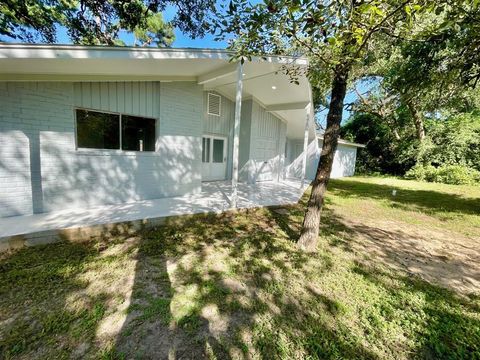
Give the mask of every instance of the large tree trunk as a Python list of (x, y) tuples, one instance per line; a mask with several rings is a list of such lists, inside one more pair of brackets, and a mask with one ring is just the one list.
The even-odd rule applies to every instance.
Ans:
[(300, 237), (297, 244), (301, 248), (308, 251), (314, 251), (317, 246), (321, 213), (325, 194), (331, 171), (335, 152), (337, 147), (345, 95), (346, 95), (347, 83), (350, 67), (340, 64), (337, 65), (332, 83), (332, 89), (326, 128), (323, 141), (323, 145), (319, 162), (317, 169), (315, 178), (312, 184), (312, 189), (304, 219)]
[(416, 130), (416, 134), (419, 141), (422, 143), (425, 137), (425, 132), (424, 125), (421, 113), (418, 111), (415, 105), (412, 100), (413, 99), (406, 99), (405, 102), (412, 116)]

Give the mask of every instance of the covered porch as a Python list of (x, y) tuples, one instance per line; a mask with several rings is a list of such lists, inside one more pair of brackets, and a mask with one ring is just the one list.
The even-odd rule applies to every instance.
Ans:
[[(170, 217), (203, 213), (219, 213), (230, 209), (235, 205), (232, 199), (233, 190), (231, 181), (203, 182), (201, 193), (197, 194), (133, 202), (115, 205), (108, 205), (89, 208), (74, 209), (38, 214), (0, 218), (0, 252), (21, 247), (48, 243), (63, 239), (75, 241), (86, 240), (93, 236), (100, 236), (118, 232), (125, 233), (133, 232), (145, 226), (154, 226), (160, 224)], [(236, 209), (244, 209), (267, 206), (275, 206), (293, 204), (298, 202), (307, 187), (298, 180), (285, 180), (280, 182), (259, 182), (255, 184), (239, 183), (237, 189)]]

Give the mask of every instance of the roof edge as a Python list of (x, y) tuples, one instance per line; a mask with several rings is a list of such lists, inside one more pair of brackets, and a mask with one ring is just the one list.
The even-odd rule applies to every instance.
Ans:
[[(216, 55), (222, 58), (229, 59), (233, 52), (227, 49), (203, 48), (197, 48), (181, 47), (177, 48), (173, 47), (144, 47), (122, 46), (92, 45), (58, 44), (44, 44), (22, 43), (16, 43), (0, 42), (0, 49), (17, 50), (33, 50), (68, 51), (83, 51), (118, 52), (127, 52), (155, 54), (167, 54), (171, 53), (184, 54), (186, 58), (192, 58), (188, 55), (208, 55), (206, 54)], [(271, 61), (275, 59), (280, 62), (282, 59), (289, 60), (293, 60), (308, 64), (308, 59), (303, 56), (279, 55), (264, 54), (266, 55), (252, 56), (252, 58), (258, 61), (264, 57)]]
[[(340, 139), (338, 139), (338, 143), (344, 145), (361, 148), (365, 148), (366, 146), (367, 145), (351, 142), (346, 140)], [(320, 135), (317, 135), (317, 139), (321, 139), (323, 142), (324, 137)]]

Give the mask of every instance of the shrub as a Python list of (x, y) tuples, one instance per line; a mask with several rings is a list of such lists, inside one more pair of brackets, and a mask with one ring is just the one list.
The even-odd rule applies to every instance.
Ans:
[(420, 181), (432, 181), (434, 180), (430, 180), (436, 171), (436, 168), (430, 165), (425, 166), (418, 164), (408, 170), (405, 175), (405, 178), (410, 179), (412, 179)]
[[(425, 119), (426, 138), (421, 143), (417, 139), (413, 122), (405, 113), (399, 113), (393, 125), (384, 119), (372, 114), (354, 113), (341, 130), (341, 136), (348, 140), (367, 145), (357, 152), (357, 170), (364, 173), (375, 172), (397, 175), (404, 175), (406, 171), (417, 163), (430, 164), (436, 168), (448, 165), (460, 165), (480, 171), (480, 112), (477, 112), (458, 114), (440, 118), (434, 117)], [(420, 168), (418, 175), (434, 174), (435, 170), (430, 169), (425, 173)], [(394, 129), (399, 136), (395, 136)]]
[(435, 167), (431, 165), (423, 165), (417, 164), (408, 171), (404, 176), (408, 179), (415, 179), (421, 181), (434, 182), (459, 185), (466, 184), (474, 184), (480, 182), (480, 171), (461, 165), (444, 165), (439, 167)]

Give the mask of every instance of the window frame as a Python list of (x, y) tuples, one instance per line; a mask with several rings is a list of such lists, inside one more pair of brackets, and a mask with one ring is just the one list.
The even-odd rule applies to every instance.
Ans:
[[(75, 151), (79, 152), (92, 153), (99, 153), (107, 152), (105, 153), (128, 154), (133, 154), (152, 155), (157, 153), (157, 149), (156, 145), (157, 141), (157, 136), (159, 128), (159, 122), (158, 118), (134, 114), (117, 112), (113, 111), (82, 107), (74, 106), (73, 108), (75, 127), (74, 125), (75, 147)], [(119, 149), (91, 148), (78, 147), (78, 131), (77, 110), (97, 112), (115, 115), (119, 115)], [(126, 116), (146, 118), (146, 119), (150, 119), (155, 121), (155, 150), (151, 151), (127, 150), (122, 149), (123, 142), (122, 135), (122, 115)]]

